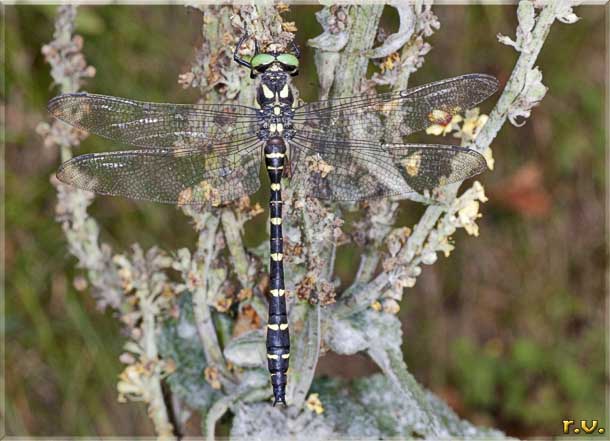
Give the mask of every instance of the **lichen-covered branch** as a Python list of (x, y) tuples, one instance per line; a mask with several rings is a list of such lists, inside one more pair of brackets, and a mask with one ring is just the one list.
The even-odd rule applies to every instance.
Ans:
[(131, 340), (125, 345), (126, 352), (120, 358), (128, 365), (121, 375), (118, 385), (119, 400), (124, 401), (128, 398), (133, 401), (144, 401), (148, 407), (148, 413), (154, 425), (156, 433), (160, 439), (173, 439), (173, 426), (170, 422), (161, 384), (161, 380), (167, 375), (172, 373), (175, 367), (172, 361), (160, 359), (157, 342), (157, 332), (160, 320), (171, 308), (173, 295), (169, 282), (164, 272), (171, 264), (171, 259), (156, 248), (150, 249), (146, 254), (136, 244), (131, 260), (123, 255), (116, 255), (113, 260), (119, 269), (119, 275), (129, 304), (138, 305), (129, 315), (124, 317), (125, 324), (130, 333)]
[[(57, 220), (61, 223), (71, 254), (77, 258), (79, 267), (86, 269), (99, 309), (110, 307), (122, 311), (121, 321), (130, 331), (130, 338), (121, 359), (127, 366), (121, 375), (118, 387), (120, 401), (128, 399), (146, 402), (151, 420), (160, 439), (173, 438), (173, 427), (170, 422), (161, 387), (162, 378), (170, 372), (173, 367), (158, 358), (156, 339), (158, 324), (171, 297), (163, 272), (168, 262), (153, 249), (144, 256), (139, 247), (135, 246), (133, 263), (126, 256), (113, 256), (111, 248), (99, 240), (100, 229), (98, 223), (88, 215), (87, 209), (94, 199), (91, 193), (69, 187), (61, 183), (53, 176), (51, 180), (58, 193), (58, 203), (56, 207)], [(42, 52), (50, 66), (54, 85), (59, 86), (61, 93), (73, 93), (79, 90), (84, 79), (95, 76), (95, 68), (87, 65), (82, 52), (84, 42), (81, 36), (74, 34), (74, 24), (77, 11), (75, 6), (67, 5), (58, 7), (53, 40), (42, 48)], [(36, 129), (43, 138), (45, 148), (59, 148), (62, 162), (71, 158), (73, 148), (77, 147), (84, 137), (83, 133), (56, 120), (52, 124), (42, 123)]]
[(368, 64), (368, 58), (362, 56), (363, 52), (368, 51), (373, 45), (379, 20), (383, 8), (383, 4), (371, 4), (358, 7), (349, 7), (348, 20), (348, 28), (347, 32), (349, 36), (347, 43), (340, 53), (340, 58), (339, 63), (340, 69), (335, 70), (335, 76), (332, 96), (337, 97), (352, 96), (360, 91), (362, 82), (364, 81)]
[[(430, 5), (417, 4), (413, 5), (403, 4), (396, 4), (400, 14), (401, 22), (399, 31), (392, 40), (393, 44), (398, 39), (407, 41), (402, 48), (400, 55), (396, 52), (388, 54), (381, 66), (385, 67), (382, 74), (373, 74), (371, 84), (391, 84), (393, 91), (397, 92), (407, 88), (410, 75), (423, 65), (423, 57), (430, 49), (430, 45), (424, 41), (424, 37), (429, 37), (439, 25), (436, 17), (432, 14)], [(350, 303), (352, 308), (355, 301), (352, 297), (357, 287), (369, 282), (380, 261), (380, 249), (392, 229), (398, 204), (388, 200), (371, 201), (366, 208), (366, 215), (357, 226), (358, 231), (366, 232), (366, 236), (359, 245), (365, 245), (359, 270), (353, 284), (342, 297), (342, 303)], [(394, 131), (386, 130), (386, 138), (391, 142), (401, 142), (400, 135)], [(394, 126), (399, 115), (393, 115), (388, 122), (388, 126)], [(370, 296), (369, 301), (361, 303), (365, 307), (369, 305), (379, 297)], [(386, 53), (378, 48), (368, 55), (374, 57), (380, 53)], [(393, 301), (387, 300), (385, 308), (395, 308)], [(401, 228), (400, 232), (405, 233), (407, 230)], [(399, 67), (393, 69), (394, 63)], [(370, 285), (364, 289), (371, 289)]]
[[(484, 154), (491, 168), (493, 164), (490, 145), (508, 117), (515, 124), (515, 118), (529, 116), (529, 112), (542, 98), (546, 90), (542, 84), (540, 71), (533, 67), (551, 26), (557, 19), (570, 24), (576, 20), (569, 2), (561, 1), (544, 3), (536, 10), (537, 5), (529, 1), (522, 1), (518, 9), (519, 24), (517, 41), (513, 44), (520, 54), (512, 74), (496, 105), (488, 118), (481, 119), (477, 113), (458, 127), (455, 135), (466, 142), (461, 143), (476, 149)], [(417, 277), (421, 272), (420, 264), (431, 264), (435, 262), (437, 252), (443, 252), (447, 257), (453, 248), (450, 239), (456, 228), (463, 227), (469, 234), (478, 235), (475, 222), (478, 215), (479, 203), (486, 200), (482, 187), (476, 182), (472, 189), (457, 199), (456, 195), (459, 185), (450, 186), (443, 195), (445, 204), (430, 206), (416, 225), (411, 235), (388, 264), (389, 270), (381, 273), (366, 287), (360, 290), (360, 299), (350, 299), (351, 305), (358, 304), (361, 309), (370, 303), (370, 289), (376, 289), (382, 284), (382, 290), (390, 290), (401, 293), (402, 289), (414, 286)], [(500, 36), (500, 41), (506, 43), (512, 40)], [(446, 225), (444, 229), (438, 226)]]
[[(228, 305), (222, 303), (225, 299), (216, 297), (219, 287), (225, 279), (226, 275), (225, 269), (212, 267), (218, 256), (220, 249), (217, 242), (217, 232), (219, 225), (219, 218), (211, 213), (206, 213), (199, 216), (197, 226), (199, 234), (198, 249), (193, 256), (188, 249), (182, 249), (178, 251), (178, 258), (173, 264), (174, 269), (180, 271), (184, 282), (176, 286), (178, 292), (189, 291), (192, 295), (194, 316), (197, 330), (208, 364), (211, 369), (219, 370), (223, 375), (228, 373), (211, 314), (211, 305), (213, 304), (222, 309)], [(194, 212), (193, 216), (198, 216)]]

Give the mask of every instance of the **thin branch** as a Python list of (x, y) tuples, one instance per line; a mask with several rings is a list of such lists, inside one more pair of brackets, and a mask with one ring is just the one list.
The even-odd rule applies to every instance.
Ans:
[[(368, 306), (379, 297), (384, 288), (379, 291), (370, 290), (373, 285), (363, 287), (363, 283), (369, 282), (378, 266), (380, 259), (380, 248), (390, 232), (394, 223), (398, 204), (387, 200), (371, 201), (368, 205), (364, 219), (356, 228), (360, 231), (366, 232), (367, 245), (362, 255), (361, 266), (353, 283), (341, 297), (340, 303), (348, 303), (353, 306), (360, 304), (354, 311), (359, 311)], [(402, 49), (399, 63), (401, 67), (394, 72), (387, 72), (384, 78), (376, 74), (374, 81), (383, 84), (392, 84), (392, 91), (397, 92), (407, 89), (410, 77), (423, 63), (423, 57), (430, 49), (429, 45), (422, 40), (423, 36), (431, 36), (433, 28), (438, 28), (438, 23), (429, 6), (425, 6), (418, 4), (397, 6), (401, 12), (401, 29), (408, 34), (408, 42)], [(399, 126), (400, 113), (396, 113), (387, 122), (386, 138), (392, 142), (402, 142), (398, 132), (389, 128)], [(423, 229), (422, 224), (429, 225), (425, 215), (416, 227), (417, 232), (412, 236), (421, 236)], [(362, 295), (369, 290), (366, 294), (366, 298), (361, 302), (350, 297), (358, 294)], [(377, 279), (375, 286), (379, 286), (381, 279)], [(378, 293), (377, 298), (371, 293)], [(342, 310), (341, 316), (347, 312)]]
[[(512, 108), (521, 96), (527, 92), (526, 87), (527, 78), (536, 63), (539, 54), (550, 31), (551, 27), (557, 19), (561, 19), (564, 15), (571, 12), (570, 2), (565, 0), (546, 2), (536, 19), (528, 45), (522, 50), (509, 79), (496, 105), (490, 114), (487, 122), (471, 147), (483, 153), (491, 144), (504, 124)], [(524, 10), (521, 14), (528, 14)], [(570, 12), (565, 12), (567, 7)], [(522, 2), (523, 5), (530, 2)]]
[[(502, 93), (487, 122), (477, 137), (472, 147), (481, 152), (487, 150), (502, 126), (515, 103), (520, 100), (529, 102), (523, 95), (530, 91), (524, 86), (551, 27), (560, 12), (564, 12), (569, 2), (559, 1), (546, 3), (535, 20), (528, 47), (521, 52), (507, 86)], [(393, 282), (405, 287), (410, 287), (414, 285), (416, 277), (421, 271), (418, 266), (422, 261), (424, 256), (441, 250), (425, 246), (439, 220), (442, 216), (447, 221), (449, 217), (456, 213), (449, 208), (455, 203), (458, 184), (446, 190), (445, 205), (436, 205), (428, 207), (407, 241), (398, 254), (398, 259), (401, 264), (399, 268), (395, 268), (390, 272), (382, 272), (365, 288), (357, 291), (361, 299), (351, 299), (350, 304), (358, 305), (355, 310), (363, 308), (370, 304), (370, 290), (377, 289), (381, 286), (383, 290), (390, 288)], [(473, 201), (484, 198), (479, 190), (472, 193)], [(449, 235), (438, 238), (438, 244), (444, 241)], [(449, 234), (454, 233), (449, 229)], [(458, 222), (457, 227), (462, 225)]]

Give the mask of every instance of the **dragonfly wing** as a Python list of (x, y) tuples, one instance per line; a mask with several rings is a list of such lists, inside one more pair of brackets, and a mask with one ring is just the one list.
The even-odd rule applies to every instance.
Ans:
[(292, 171), (293, 184), (310, 196), (322, 199), (354, 201), (366, 199), (395, 196), (407, 196), (417, 193), (431, 192), (437, 188), (469, 178), (482, 172), (487, 168), (484, 157), (475, 151), (467, 148), (434, 144), (388, 144), (383, 146), (362, 142), (339, 142), (297, 136), (291, 141)]
[(403, 137), (426, 128), (434, 124), (447, 124), (452, 116), (471, 108), (497, 91), (498, 83), (494, 77), (482, 74), (469, 74), (436, 82), (395, 93), (386, 93), (369, 96), (358, 96), (308, 103), (296, 109), (294, 119), (296, 129), (302, 133), (320, 137), (324, 136), (335, 140), (354, 139), (376, 142), (383, 142), (388, 139), (386, 133), (397, 134)]
[(136, 199), (183, 205), (197, 205), (216, 206), (254, 192), (260, 187), (260, 141), (231, 154), (206, 153), (200, 150), (181, 150), (151, 149), (89, 154), (78, 156), (63, 164), (56, 175), (63, 182), (82, 189), (106, 195), (116, 195)]
[[(399, 172), (385, 152), (386, 157), (380, 157), (379, 152), (367, 149), (349, 142), (338, 142), (327, 140), (305, 139), (297, 135), (290, 143), (290, 160), (292, 175), (292, 185), (308, 195), (316, 198), (343, 201), (353, 201), (388, 196), (403, 192), (408, 193), (413, 190), (404, 186)], [(382, 175), (383, 179), (377, 177)]]
[(142, 102), (109, 96), (81, 93), (59, 95), (48, 102), (48, 111), (59, 119), (78, 128), (106, 138), (142, 148), (163, 149), (187, 149), (191, 148), (224, 150), (233, 145), (256, 138), (257, 120), (256, 110), (246, 106), (223, 104), (201, 104), (191, 105)]
[(409, 186), (418, 193), (422, 193), (467, 179), (482, 173), (487, 170), (487, 164), (485, 158), (479, 153), (474, 150), (458, 146), (435, 144), (387, 144), (385, 147), (392, 158), (402, 177)]

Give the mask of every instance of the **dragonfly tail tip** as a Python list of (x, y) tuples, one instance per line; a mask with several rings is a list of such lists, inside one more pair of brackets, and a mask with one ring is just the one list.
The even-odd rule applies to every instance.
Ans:
[(273, 407), (275, 407), (277, 403), (281, 403), (285, 406), (283, 407), (287, 407), (287, 405), (284, 397), (276, 397), (274, 398)]

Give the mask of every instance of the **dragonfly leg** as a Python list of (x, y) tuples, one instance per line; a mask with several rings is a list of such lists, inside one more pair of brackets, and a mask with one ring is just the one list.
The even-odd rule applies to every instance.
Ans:
[(301, 54), (300, 49), (297, 44), (296, 44), (294, 39), (293, 39), (290, 44), (292, 50), (294, 54), (299, 59)]
[(238, 52), (240, 48), (248, 37), (248, 33), (244, 33), (240, 39), (239, 40), (234, 51), (234, 61), (235, 61), (239, 64), (249, 69), (252, 69), (252, 65), (241, 57), (239, 56)]

